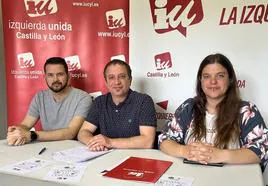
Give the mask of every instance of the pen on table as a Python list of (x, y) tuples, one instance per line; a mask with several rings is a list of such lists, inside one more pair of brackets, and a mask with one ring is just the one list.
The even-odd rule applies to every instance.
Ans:
[(37, 154), (41, 155), (46, 149), (46, 147), (45, 147), (43, 148), (42, 148), (40, 152)]

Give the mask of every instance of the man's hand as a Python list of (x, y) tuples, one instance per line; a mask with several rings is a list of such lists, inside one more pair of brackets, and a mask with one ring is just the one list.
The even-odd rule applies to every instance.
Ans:
[(88, 141), (87, 145), (89, 149), (89, 150), (94, 151), (102, 151), (107, 150), (111, 148), (112, 148), (112, 146), (111, 139), (101, 134), (100, 134), (98, 135), (97, 135), (93, 137)]
[(30, 142), (31, 140), (30, 133), (31, 132), (27, 130), (22, 127), (18, 126), (11, 126), (8, 128), (7, 139), (8, 145), (13, 145), (17, 146), (19, 145), (23, 145)]

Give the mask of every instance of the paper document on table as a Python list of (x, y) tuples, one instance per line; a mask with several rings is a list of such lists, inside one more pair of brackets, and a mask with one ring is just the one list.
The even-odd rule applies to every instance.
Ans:
[(61, 182), (67, 183), (80, 182), (81, 178), (83, 175), (87, 166), (83, 165), (79, 165), (75, 164), (77, 165), (57, 165), (52, 168), (44, 178), (44, 180), (52, 181)]
[(184, 177), (176, 176), (166, 175), (164, 174), (155, 184), (155, 186), (191, 186), (194, 180), (194, 178)]
[(111, 151), (112, 150), (106, 151), (100, 151), (96, 152), (94, 151), (90, 151), (87, 147), (83, 146), (84, 147), (77, 147), (69, 149), (62, 151), (56, 152), (52, 154), (53, 159), (60, 161), (70, 162), (74, 162), (78, 163), (79, 162), (83, 162), (89, 160), (107, 153)]
[(43, 160), (36, 158), (32, 158), (30, 159), (15, 163), (15, 164), (8, 165), (0, 168), (0, 171), (9, 172), (17, 173), (19, 174), (23, 174), (34, 171), (38, 169), (42, 168), (53, 163), (53, 162), (45, 160)]

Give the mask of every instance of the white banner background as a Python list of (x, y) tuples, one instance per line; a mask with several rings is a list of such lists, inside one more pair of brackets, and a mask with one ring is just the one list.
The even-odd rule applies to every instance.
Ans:
[[(227, 56), (233, 64), (236, 71), (239, 82), (240, 91), (243, 99), (256, 103), (267, 125), (268, 113), (267, 97), (268, 89), (267, 85), (268, 73), (267, 74), (268, 65), (267, 61), (268, 57), (267, 47), (268, 39), (267, 35), (268, 27), (268, 1), (231, 0), (225, 1), (202, 1), (203, 19), (198, 23), (188, 26), (186, 32), (186, 36), (176, 30), (159, 34), (156, 32), (151, 12), (150, 1), (144, 1), (130, 0), (130, 64), (133, 70), (133, 81), (132, 88), (151, 95), (156, 103), (164, 101), (168, 101), (167, 109), (164, 109), (156, 105), (157, 112), (167, 117), (186, 99), (195, 95), (195, 78), (199, 65), (203, 58), (212, 53), (221, 53)], [(155, 55), (170, 52), (172, 67), (158, 71), (155, 62)], [(159, 73), (166, 74), (175, 74), (176, 77), (160, 77)], [(165, 120), (160, 118), (158, 121), (158, 130), (160, 129)], [(264, 172), (264, 180), (268, 185), (268, 171)], [(157, 77), (150, 77), (152, 73), (158, 74)], [(158, 0), (158, 2), (165, 3), (165, 0)], [(244, 16), (243, 21), (240, 23), (241, 16)], [(252, 8), (253, 12), (250, 16), (249, 13)], [(245, 19), (249, 16), (247, 21)], [(170, 24), (169, 20), (166, 21)]]

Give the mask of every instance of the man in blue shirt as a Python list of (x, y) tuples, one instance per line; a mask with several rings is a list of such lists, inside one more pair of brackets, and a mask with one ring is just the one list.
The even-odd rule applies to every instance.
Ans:
[[(152, 148), (154, 143), (156, 126), (156, 118), (154, 104), (152, 98), (148, 95), (139, 93), (130, 89), (132, 79), (130, 66), (122, 60), (113, 60), (106, 64), (104, 71), (104, 76), (107, 87), (109, 91), (107, 94), (97, 97), (94, 101), (87, 118), (84, 122), (78, 134), (78, 139), (89, 147), (90, 150), (97, 151), (107, 150), (113, 148)], [(97, 128), (100, 130), (100, 134), (95, 136), (93, 134)]]

